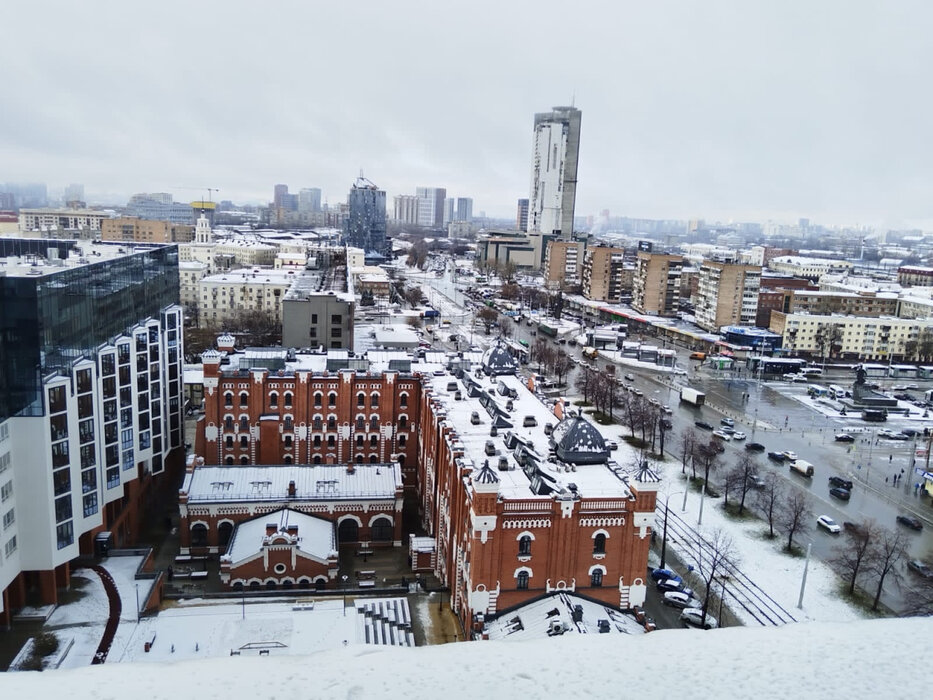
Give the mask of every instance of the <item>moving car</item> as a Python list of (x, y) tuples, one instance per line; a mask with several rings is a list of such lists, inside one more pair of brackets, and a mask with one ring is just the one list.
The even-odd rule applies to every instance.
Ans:
[(896, 522), (913, 530), (918, 531), (922, 530), (923, 526), (921, 521), (915, 517), (903, 515), (897, 515)]
[(832, 496), (841, 500), (849, 501), (851, 494), (849, 490), (844, 488), (838, 487), (832, 487), (829, 492)]
[(670, 406), (665, 405), (661, 405), (661, 410), (664, 414), (668, 415), (672, 415), (673, 411)]
[(650, 575), (653, 581), (657, 582), (669, 578), (679, 578), (677, 574), (672, 570), (664, 568), (656, 568), (652, 570)]
[(617, 442), (612, 440), (606, 442), (606, 445), (610, 451), (613, 451), (618, 450), (619, 446)]
[(774, 461), (780, 462), (784, 462), (787, 458), (783, 452), (771, 451), (773, 452), (768, 452), (768, 458)]
[(857, 535), (863, 532), (863, 529), (861, 525), (857, 523), (848, 521), (844, 521), (843, 525), (845, 530)]
[(835, 441), (840, 442), (851, 443), (855, 441), (855, 437), (853, 435), (845, 433), (835, 434)]
[(793, 451), (785, 450), (782, 454), (784, 455), (785, 459), (794, 461), (798, 459), (797, 453)]
[(849, 480), (836, 476), (830, 476), (828, 481), (831, 487), (837, 487), (851, 491), (853, 487), (853, 482)]
[(753, 474), (748, 477), (748, 485), (752, 488), (756, 489), (760, 489), (764, 488), (768, 483), (757, 474)]
[(631, 373), (626, 373), (624, 376), (625, 379), (629, 381), (634, 381), (634, 375)]
[(762, 452), (765, 450), (765, 446), (763, 444), (755, 442), (750, 442), (745, 445), (745, 450), (752, 452)]
[(720, 424), (726, 426), (730, 427), (734, 427), (735, 423), (735, 421), (731, 418), (725, 417), (720, 420)]
[(718, 621), (711, 614), (707, 613), (704, 621), (702, 608), (686, 608), (681, 613), (679, 619), (684, 626), (699, 627), (706, 629), (714, 629), (718, 627)]
[[(933, 570), (927, 564), (920, 560), (914, 559), (916, 560), (910, 560), (907, 565), (910, 570), (925, 578), (933, 578)], [(668, 595), (674, 595), (672, 594), (665, 594), (665, 598)]]
[(684, 368), (678, 367), (674, 367), (673, 370), (673, 374), (681, 376), (685, 376), (689, 373)]
[(715, 430), (712, 434), (713, 437), (723, 440), (727, 441), (731, 439), (731, 435), (727, 433), (722, 430)]
[(829, 515), (822, 515), (817, 518), (817, 526), (823, 528), (832, 534), (839, 534), (842, 529)]
[(714, 426), (704, 421), (695, 421), (695, 426), (702, 429), (711, 431), (714, 430)]
[(732, 439), (740, 441), (746, 439), (747, 435), (744, 432), (740, 431), (735, 431), (732, 435)]
[(679, 591), (670, 591), (663, 594), (662, 603), (667, 606), (684, 609), (696, 607), (701, 604), (698, 600)]

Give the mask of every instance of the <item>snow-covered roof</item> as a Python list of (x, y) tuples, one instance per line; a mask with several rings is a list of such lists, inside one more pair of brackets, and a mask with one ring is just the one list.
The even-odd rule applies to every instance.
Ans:
[(554, 593), (550, 595), (508, 612), (487, 623), (484, 629), (490, 640), (518, 641), (555, 636), (581, 634), (617, 634), (640, 635), (645, 633), (645, 629), (633, 617), (618, 610), (568, 593)]
[[(185, 476), (181, 491), (188, 494), (188, 504), (237, 501), (264, 501), (343, 500), (357, 498), (380, 499), (394, 499), (402, 484), (401, 470), (397, 463), (388, 464), (235, 466), (199, 466)], [(295, 497), (288, 497), (290, 481), (295, 481)], [(347, 467), (352, 465), (352, 473)]]
[(551, 436), (551, 441), (559, 458), (573, 464), (598, 464), (605, 463), (609, 455), (609, 451), (601, 434), (593, 425), (581, 417), (568, 417), (561, 421), (554, 429)]
[[(225, 556), (235, 566), (239, 563), (261, 552), (264, 545), (280, 544), (295, 544), (298, 550), (311, 558), (323, 562), (336, 552), (336, 536), (333, 522), (287, 508), (283, 508), (237, 524)], [(267, 534), (270, 525), (275, 527), (272, 535)]]
[(516, 372), (518, 366), (515, 360), (504, 343), (497, 343), (484, 353), (482, 361), (484, 370), (489, 374), (496, 376), (500, 375), (513, 374)]

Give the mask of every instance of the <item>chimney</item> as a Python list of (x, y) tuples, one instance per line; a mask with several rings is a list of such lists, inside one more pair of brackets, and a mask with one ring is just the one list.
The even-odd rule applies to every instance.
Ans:
[(354, 465), (351, 463), (347, 465), (346, 473), (350, 475), (351, 475), (355, 473), (355, 469)]
[(287, 493), (289, 498), (295, 498), (297, 494), (296, 489), (296, 485), (294, 480), (290, 480), (288, 487), (288, 491)]
[(278, 528), (277, 524), (273, 523), (266, 523), (266, 536), (271, 536), (276, 533)]
[(297, 536), (298, 532), (298, 526), (296, 525), (288, 525), (287, 528), (287, 533), (291, 536)]

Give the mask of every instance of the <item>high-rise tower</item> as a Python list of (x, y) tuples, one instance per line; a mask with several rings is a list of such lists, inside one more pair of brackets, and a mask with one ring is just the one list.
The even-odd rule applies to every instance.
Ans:
[(368, 253), (377, 253), (383, 256), (386, 252), (386, 193), (361, 175), (351, 187), (348, 200), (349, 213), (346, 223), (346, 243), (354, 247), (361, 248)]
[(581, 111), (573, 107), (554, 107), (552, 112), (536, 113), (534, 121), (533, 160), (527, 228), (529, 232), (557, 234), (564, 239), (570, 239), (573, 232), (574, 213), (581, 118)]

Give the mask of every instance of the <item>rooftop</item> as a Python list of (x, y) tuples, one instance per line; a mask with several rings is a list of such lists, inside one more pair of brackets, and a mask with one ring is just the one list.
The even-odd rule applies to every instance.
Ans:
[(173, 244), (155, 244), (104, 242), (96, 242), (88, 240), (54, 239), (36, 239), (13, 237), (0, 237), (0, 272), (9, 277), (36, 277), (52, 275), (67, 269), (73, 269), (101, 262), (118, 259), (137, 252), (167, 247)]
[[(287, 508), (283, 508), (240, 523), (235, 528), (233, 537), (225, 555), (234, 565), (261, 551), (262, 546), (276, 537), (282, 537), (289, 541), (293, 536), (298, 550), (315, 559), (324, 561), (336, 551), (336, 539), (333, 522)], [(269, 524), (275, 527), (275, 534), (271, 536), (266, 535)], [(291, 533), (289, 528), (297, 528), (297, 532)]]

